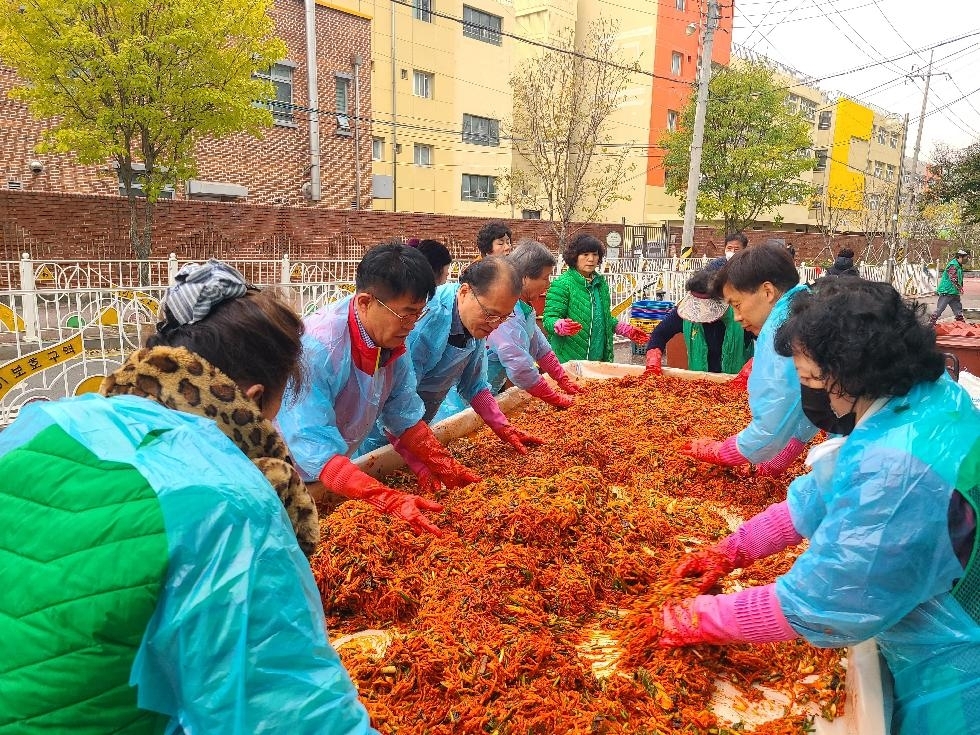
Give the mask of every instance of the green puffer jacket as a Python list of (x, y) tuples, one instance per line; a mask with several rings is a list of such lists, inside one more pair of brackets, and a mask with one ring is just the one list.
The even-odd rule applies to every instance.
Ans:
[[(617, 323), (610, 310), (610, 295), (607, 280), (597, 272), (589, 283), (577, 270), (570, 268), (553, 281), (547, 293), (543, 317), (544, 331), (559, 361), (564, 363), (570, 360), (593, 360), (609, 362), (613, 361), (613, 332)], [(575, 335), (564, 337), (555, 334), (554, 328), (557, 320), (567, 318), (582, 324), (582, 329)]]

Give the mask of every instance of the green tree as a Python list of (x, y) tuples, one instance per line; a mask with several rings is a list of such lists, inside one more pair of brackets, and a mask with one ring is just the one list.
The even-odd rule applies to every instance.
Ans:
[(195, 175), (194, 146), (203, 137), (219, 138), (235, 132), (258, 133), (273, 121), (268, 106), (255, 105), (253, 101), (274, 98), (271, 85), (252, 76), (285, 56), (286, 45), (276, 37), (269, 11), (271, 0), (0, 0), (0, 61), (16, 70), (22, 82), (11, 95), (26, 102), (35, 116), (53, 121), (40, 146), (41, 152), (73, 153), (82, 164), (114, 163), (130, 202), (130, 239), (137, 258), (144, 260), (150, 256), (153, 207), (163, 188)]
[(542, 210), (552, 224), (561, 247), (571, 235), (574, 221), (593, 221), (613, 202), (630, 199), (623, 189), (624, 178), (636, 167), (629, 161), (630, 145), (611, 145), (611, 118), (621, 104), (623, 93), (638, 64), (621, 58), (616, 41), (617, 24), (602, 18), (593, 24), (583, 42), (577, 46), (573, 29), (563, 30), (553, 44), (558, 50), (550, 50), (522, 64), (510, 78), (513, 95), (513, 120), (505, 128), (517, 156), (512, 168), (499, 176), (500, 200), (522, 208)]
[(963, 223), (980, 225), (980, 141), (962, 149), (953, 149), (943, 146), (938, 147), (933, 154), (933, 162), (928, 168), (934, 178), (928, 182), (924, 199), (929, 203), (957, 203)]
[[(743, 229), (754, 222), (759, 214), (788, 203), (809, 201), (813, 187), (800, 176), (813, 168), (815, 162), (811, 153), (810, 123), (786, 108), (787, 90), (775, 80), (770, 67), (759, 63), (745, 63), (716, 71), (710, 80), (697, 210), (698, 220), (723, 219), (726, 231)], [(665, 135), (661, 142), (665, 150), (666, 192), (683, 195), (686, 191), (696, 99), (693, 93), (682, 113), (678, 129)]]

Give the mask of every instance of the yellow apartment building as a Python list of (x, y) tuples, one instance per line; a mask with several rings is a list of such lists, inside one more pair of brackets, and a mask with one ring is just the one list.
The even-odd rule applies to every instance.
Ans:
[(514, 41), (503, 34), (515, 32), (513, 6), (496, 0), (359, 0), (360, 10), (372, 15), (371, 83), (372, 87), (372, 208), (385, 211), (424, 212), (492, 217), (511, 216), (511, 209), (495, 202), (497, 176), (511, 165), (511, 146), (500, 132), (500, 123), (511, 116), (511, 94), (508, 82), (512, 67)]

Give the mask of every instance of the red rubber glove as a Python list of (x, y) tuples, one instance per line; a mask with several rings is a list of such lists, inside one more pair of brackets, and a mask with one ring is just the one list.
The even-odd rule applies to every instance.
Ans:
[(806, 445), (798, 439), (794, 437), (781, 452), (771, 459), (756, 466), (756, 473), (763, 476), (779, 476), (786, 472), (795, 459), (806, 449)]
[(581, 324), (573, 320), (566, 318), (556, 320), (554, 327), (555, 334), (559, 336), (566, 337), (577, 334), (582, 328)]
[(400, 435), (398, 443), (418, 458), (434, 476), (449, 488), (463, 487), (481, 480), (480, 476), (455, 460), (438, 440), (425, 422), (420, 421)]
[(642, 377), (658, 376), (662, 374), (662, 360), (663, 356), (662, 351), (658, 348), (654, 348), (647, 351), (646, 356), (646, 367)]
[(414, 495), (400, 492), (386, 486), (359, 469), (345, 455), (336, 455), (324, 466), (318, 478), (329, 490), (349, 498), (365, 501), (378, 510), (406, 521), (416, 533), (428, 532), (438, 537), (442, 537), (442, 531), (424, 516), (422, 511), (441, 512), (444, 508), (440, 504)]
[(538, 437), (523, 431), (509, 424), (499, 429), (494, 429), (494, 431), (501, 440), (509, 444), (517, 451), (521, 454), (528, 454), (528, 447), (543, 445), (544, 441)]
[(734, 378), (728, 381), (727, 385), (735, 389), (743, 390), (747, 390), (747, 384), (752, 368), (754, 358), (750, 358), (745, 364), (740, 371)]
[(689, 441), (685, 447), (681, 449), (681, 453), (697, 460), (725, 466), (737, 466), (749, 462), (738, 450), (735, 437), (733, 436), (723, 441), (718, 441), (707, 438), (700, 438)]
[(566, 393), (572, 395), (583, 393), (584, 389), (569, 376), (562, 367), (554, 352), (550, 352), (537, 360), (538, 364), (547, 374), (553, 378), (561, 389)]
[(544, 378), (540, 378), (534, 385), (526, 390), (529, 394), (547, 403), (560, 409), (567, 408), (572, 405), (574, 399), (570, 396), (556, 392)]
[(645, 347), (649, 340), (649, 335), (645, 332), (627, 323), (618, 322), (614, 330), (617, 335), (625, 337), (629, 339), (636, 344)]

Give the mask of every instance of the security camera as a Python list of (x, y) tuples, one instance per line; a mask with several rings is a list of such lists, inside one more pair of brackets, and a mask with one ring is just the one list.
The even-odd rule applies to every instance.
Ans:
[(38, 160), (31, 160), (29, 163), (29, 168), (34, 174), (38, 174), (42, 172), (44, 167), (42, 162)]

